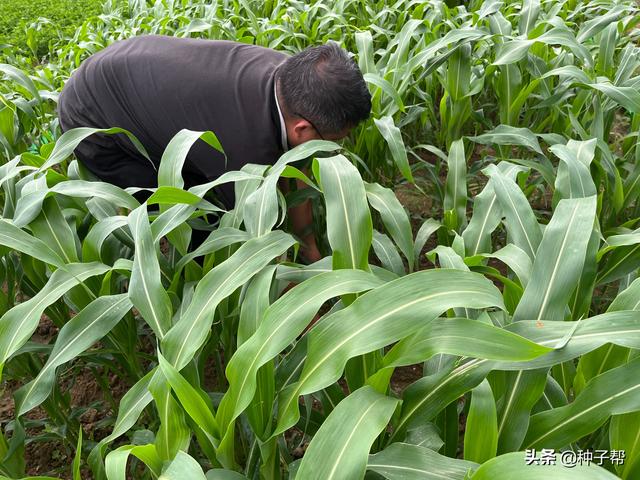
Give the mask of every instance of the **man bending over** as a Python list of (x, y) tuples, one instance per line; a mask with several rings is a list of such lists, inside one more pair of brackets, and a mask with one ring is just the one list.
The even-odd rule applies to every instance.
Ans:
[[(183, 129), (215, 132), (228, 159), (200, 140), (191, 148), (182, 172), (186, 188), (215, 179), (226, 171), (238, 170), (247, 163), (272, 164), (287, 150), (313, 139), (338, 140), (348, 135), (352, 128), (370, 115), (371, 97), (357, 64), (341, 49), (333, 43), (307, 49), (293, 56), (267, 48), (228, 41), (190, 39), (149, 35), (117, 42), (90, 57), (74, 72), (61, 93), (58, 106), (59, 120), (63, 131), (78, 127), (124, 128), (137, 137), (148, 152), (151, 161), (142, 156), (125, 135), (93, 135), (81, 143), (75, 151), (77, 157), (97, 178), (121, 187), (157, 187), (157, 171), (163, 151), (173, 136)], [(303, 252), (310, 262), (321, 258), (313, 234), (301, 234), (311, 224), (311, 207), (309, 201), (289, 210), (295, 233), (302, 236)], [(215, 194), (228, 210), (234, 207), (233, 185), (228, 184), (215, 188)]]

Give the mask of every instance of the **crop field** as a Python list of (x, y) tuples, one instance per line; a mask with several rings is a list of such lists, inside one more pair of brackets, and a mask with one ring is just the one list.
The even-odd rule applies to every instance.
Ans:
[[(19, 40), (0, 49), (0, 479), (324, 480), (429, 479), (471, 480), (552, 479), (640, 479), (640, 49), (640, 8), (634, 1), (576, 0), (471, 1), (409, 0), (387, 1), (203, 0), (109, 0), (75, 30), (36, 18), (11, 35)], [(291, 149), (270, 166), (248, 165), (208, 183), (186, 188), (181, 172), (190, 148), (201, 138), (215, 146), (215, 133), (181, 130), (166, 147), (158, 173), (158, 186), (142, 204), (135, 188), (123, 189), (96, 180), (73, 156), (74, 147), (93, 133), (122, 134), (119, 124), (108, 129), (80, 128), (61, 133), (56, 113), (57, 97), (72, 72), (90, 55), (118, 40), (144, 34), (234, 40), (293, 53), (334, 40), (354, 56), (372, 94), (372, 116), (340, 144), (316, 139)], [(309, 265), (302, 261), (287, 208), (309, 196), (322, 260)], [(235, 186), (235, 208), (221, 211), (209, 194), (224, 182)], [(278, 188), (280, 178), (306, 183), (309, 188), (284, 194)], [(191, 238), (198, 229), (209, 236), (193, 250)], [(44, 24), (49, 29), (46, 44), (38, 40)]]

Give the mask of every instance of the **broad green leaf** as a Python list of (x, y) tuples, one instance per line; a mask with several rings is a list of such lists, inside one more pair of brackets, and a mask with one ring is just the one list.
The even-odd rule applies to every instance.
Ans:
[(618, 19), (624, 14), (627, 9), (628, 8), (622, 5), (618, 5), (613, 7), (610, 11), (603, 15), (598, 16), (585, 22), (581, 27), (576, 38), (578, 42), (582, 43), (600, 32), (610, 24)]
[(102, 264), (96, 262), (88, 264), (69, 264), (65, 266), (65, 270), (59, 269), (52, 274), (44, 288), (33, 297), (26, 301), (17, 305), (3, 315), (0, 319), (0, 365), (4, 364), (10, 356), (14, 353), (27, 341), (38, 326), (41, 316), (45, 309), (56, 301), (71, 289), (88, 278), (105, 273), (110, 269)]
[(395, 246), (388, 236), (380, 233), (376, 230), (373, 231), (372, 245), (375, 253), (384, 268), (393, 272), (399, 276), (405, 275), (405, 268), (401, 258)]
[(167, 145), (163, 153), (158, 171), (158, 187), (169, 186), (181, 188), (185, 185), (182, 176), (182, 169), (188, 153), (196, 141), (201, 139), (215, 149), (224, 154), (222, 147), (214, 133), (210, 131), (201, 132), (182, 129), (175, 135)]
[(414, 243), (412, 237), (411, 225), (406, 212), (392, 190), (383, 187), (378, 184), (372, 184), (366, 183), (365, 187), (367, 198), (371, 206), (379, 213), (387, 231), (411, 266), (414, 253)]
[(172, 461), (163, 467), (162, 473), (158, 478), (158, 480), (181, 480), (185, 479), (194, 480), (206, 480), (205, 474), (197, 461), (188, 454), (180, 450)]
[[(501, 209), (493, 186), (493, 182), (489, 180), (480, 194), (476, 195), (473, 199), (474, 204), (473, 209), (473, 214), (468, 225), (462, 233), (465, 245), (465, 252), (466, 256), (472, 256), (484, 253), (488, 253), (492, 250), (491, 243), (491, 234), (496, 229), (500, 222), (501, 218)], [(507, 162), (501, 162), (498, 166), (508, 178), (513, 178), (519, 172), (525, 170), (521, 167)]]
[(179, 370), (183, 368), (193, 357), (206, 339), (213, 319), (213, 315), (218, 304), (257, 273), (276, 257), (283, 253), (294, 244), (293, 238), (283, 232), (275, 231), (261, 237), (252, 239), (243, 244), (231, 257), (208, 272), (197, 285), (190, 305), (178, 321), (169, 331), (162, 341), (162, 347), (163, 353), (169, 362)]
[(258, 328), (266, 311), (270, 304), (270, 292), (276, 267), (275, 265), (270, 265), (252, 279), (247, 286), (240, 308), (240, 315), (237, 334), (237, 342), (239, 346), (252, 336)]
[(471, 402), (467, 418), (464, 439), (464, 459), (480, 463), (495, 457), (497, 449), (498, 434), (497, 427), (497, 418), (495, 401), (489, 382), (485, 379), (483, 382), (472, 390), (471, 398)]
[(592, 432), (602, 425), (612, 415), (628, 413), (640, 410), (640, 380), (636, 374), (640, 361), (637, 359), (627, 364), (608, 371), (594, 378), (576, 398), (573, 402), (568, 405), (536, 414), (531, 419), (531, 423), (524, 442), (526, 448), (535, 448), (544, 446), (546, 448), (560, 448)]
[(557, 144), (553, 145), (549, 148), (561, 161), (558, 166), (555, 187), (560, 198), (580, 198), (592, 196), (596, 194), (596, 188), (590, 173), (589, 166), (595, 154), (596, 139), (578, 142), (570, 139), (566, 145)]
[[(370, 84), (380, 88), (383, 92), (391, 98), (397, 110), (404, 111), (405, 107), (401, 97), (395, 88), (388, 81), (376, 74), (372, 73), (363, 73), (363, 79)], [(395, 109), (388, 113), (393, 113), (396, 111)], [(384, 111), (389, 111), (389, 108)]]
[(40, 167), (39, 171), (42, 172), (60, 163), (70, 156), (75, 149), (83, 140), (96, 133), (107, 134), (125, 134), (141, 155), (143, 155), (148, 161), (150, 167), (154, 170), (158, 170), (150, 159), (146, 151), (142, 145), (134, 135), (128, 131), (121, 128), (100, 129), (96, 128), (81, 127), (69, 130), (62, 134), (57, 141), (53, 150), (44, 164)]
[(366, 200), (366, 196), (364, 184), (357, 169), (342, 155), (325, 158), (319, 160), (322, 189), (324, 194), (327, 214), (327, 236), (333, 251), (333, 269), (346, 268), (368, 270), (368, 257), (372, 236), (372, 219)]
[(127, 477), (127, 460), (131, 454), (143, 462), (156, 476), (160, 474), (162, 467), (162, 463), (157, 454), (155, 446), (152, 443), (147, 445), (125, 445), (109, 453), (105, 460), (105, 469), (108, 480), (125, 480)]
[(546, 228), (534, 262), (530, 281), (514, 314), (514, 320), (534, 319), (539, 320), (563, 320), (565, 313), (565, 309), (570, 296), (578, 281), (581, 274), (587, 247), (593, 226), (597, 199), (593, 197), (569, 199), (560, 201), (550, 223)]
[(523, 146), (543, 156), (543, 154), (536, 136), (527, 128), (518, 128), (507, 125), (498, 125), (495, 129), (479, 136), (469, 137), (469, 139), (477, 143), (484, 144), (511, 145)]
[(145, 204), (129, 214), (129, 228), (134, 238), (135, 244), (134, 263), (128, 290), (130, 300), (155, 333), (159, 340), (162, 340), (171, 326), (172, 308), (170, 299), (161, 282), (160, 268), (155, 245), (153, 241)]
[[(308, 158), (318, 152), (331, 152), (341, 149), (338, 145), (332, 142), (320, 140), (313, 140), (304, 143), (290, 150), (281, 156), (278, 160), (269, 170), (261, 186), (247, 196), (243, 209), (244, 220), (247, 231), (256, 237), (266, 234), (276, 225), (278, 216), (277, 182), (286, 166), (290, 163)], [(195, 187), (190, 190), (195, 191)]]
[(451, 145), (447, 161), (448, 169), (445, 192), (444, 205), (445, 211), (455, 211), (456, 217), (455, 226), (466, 225), (467, 186), (466, 180), (467, 172), (467, 168), (463, 140), (460, 139), (455, 141)]
[(405, 389), (403, 393), (403, 402), (400, 415), (394, 425), (394, 429), (387, 444), (401, 440), (408, 428), (412, 425), (431, 420), (455, 400), (481, 383), (494, 366), (493, 362), (486, 360), (474, 360), (462, 364), (454, 369), (447, 368), (418, 380)]
[(612, 450), (619, 450), (625, 451), (625, 458), (624, 465), (616, 467), (618, 474), (624, 479), (634, 479), (640, 472), (640, 411), (619, 415), (614, 415), (611, 420), (609, 431), (610, 445)]
[(173, 367), (167, 362), (161, 354), (158, 355), (159, 366), (164, 376), (171, 386), (182, 406), (189, 415), (213, 442), (213, 438), (219, 438), (220, 434), (218, 426), (215, 419), (211, 404), (205, 399), (206, 394), (197, 390)]
[(417, 233), (415, 238), (414, 249), (414, 262), (416, 270), (419, 266), (420, 255), (427, 241), (432, 234), (442, 227), (442, 226), (439, 222), (432, 218), (429, 218), (424, 221)]
[(478, 465), (469, 461), (454, 459), (441, 455), (430, 449), (405, 443), (394, 443), (383, 450), (369, 457), (367, 469), (375, 472), (389, 480), (441, 480), (445, 478), (451, 480), (464, 480), (468, 471), (476, 469)]
[(498, 452), (503, 453), (520, 449), (529, 424), (531, 411), (542, 395), (547, 381), (547, 369), (543, 368), (539, 370), (523, 370), (516, 372), (507, 372), (505, 393), (499, 405), (499, 419), (497, 432), (498, 436)]
[(527, 36), (531, 30), (535, 27), (535, 24), (540, 12), (540, 0), (523, 0), (522, 7), (519, 20), (519, 31), (520, 35)]
[(593, 83), (589, 85), (592, 88), (602, 92), (614, 101), (619, 104), (631, 113), (640, 113), (640, 93), (637, 89), (630, 87), (619, 87), (607, 82), (602, 82), (600, 83)]
[(494, 165), (489, 165), (485, 171), (490, 177), (493, 182), (493, 186), (500, 205), (511, 241), (527, 253), (530, 258), (534, 260), (542, 237), (542, 233), (539, 228), (537, 220), (525, 196), (516, 183), (505, 175)]
[(232, 421), (246, 408), (253, 397), (256, 387), (255, 377), (259, 368), (273, 358), (287, 346), (293, 342), (309, 323), (322, 304), (331, 298), (350, 293), (357, 293), (380, 286), (383, 282), (370, 273), (357, 270), (337, 270), (320, 274), (303, 282), (289, 291), (271, 305), (265, 313), (263, 319), (255, 333), (239, 347), (228, 363), (226, 370), (229, 387), (220, 404), (217, 417), (222, 429), (228, 428)]
[(515, 273), (523, 287), (526, 287), (529, 281), (533, 265), (530, 258), (522, 249), (511, 243), (510, 243), (501, 249), (491, 254), (487, 254), (484, 256), (491, 258), (496, 258), (504, 263)]
[(76, 249), (76, 236), (63, 215), (59, 205), (55, 198), (49, 198), (44, 201), (43, 207), (39, 215), (29, 226), (34, 236), (40, 239), (52, 248), (67, 264), (78, 262), (78, 253)]
[[(283, 431), (298, 420), (297, 395), (314, 392), (336, 381), (340, 376), (348, 359), (388, 345), (417, 331), (420, 327), (450, 308), (458, 307), (481, 308), (492, 306), (503, 308), (501, 296), (495, 287), (482, 276), (466, 271), (438, 269), (417, 272), (388, 283), (361, 296), (348, 307), (329, 316), (312, 329), (309, 335), (307, 359), (299, 381), (280, 393), (277, 432)], [(419, 323), (415, 322), (416, 316), (424, 319)]]
[(471, 74), (471, 46), (468, 44), (464, 44), (455, 50), (448, 60), (447, 71), (447, 92), (453, 101), (460, 101), (469, 93), (469, 89)]
[(373, 39), (370, 31), (360, 31), (355, 33), (354, 37), (356, 46), (358, 53), (358, 64), (363, 75), (372, 74), (377, 74), (377, 70), (374, 62)]
[(479, 321), (462, 318), (440, 318), (434, 320), (413, 334), (397, 343), (387, 354), (383, 360), (386, 367), (409, 365), (425, 361), (439, 353), (507, 361), (515, 361), (520, 358), (524, 361), (530, 360), (550, 351), (549, 347), (541, 346), (511, 332)]
[(555, 451), (549, 465), (527, 465), (525, 452), (512, 452), (492, 459), (482, 465), (471, 475), (470, 480), (509, 480), (515, 478), (522, 480), (541, 480), (545, 479), (562, 480), (614, 480), (618, 478), (603, 468), (594, 464), (586, 465), (564, 466), (561, 460), (561, 453)]
[(326, 480), (348, 478), (362, 478), (365, 472), (369, 450), (374, 440), (385, 427), (394, 411), (398, 400), (378, 393), (370, 387), (365, 386), (357, 390), (340, 402), (323, 423), (309, 445), (295, 478)]
[(16, 391), (15, 395), (16, 403), (16, 416), (20, 416), (31, 410), (40, 404), (48, 397), (56, 380), (55, 373), (58, 366), (70, 361), (89, 348), (112, 330), (131, 307), (131, 303), (126, 294), (103, 296), (95, 300), (65, 324), (58, 334), (55, 345), (46, 363), (39, 372), (36, 378)]
[(381, 118), (374, 118), (374, 123), (382, 136), (388, 145), (393, 159), (397, 167), (406, 180), (413, 183), (414, 181), (411, 169), (408, 160), (405, 146), (399, 129), (395, 124), (391, 116), (385, 116)]

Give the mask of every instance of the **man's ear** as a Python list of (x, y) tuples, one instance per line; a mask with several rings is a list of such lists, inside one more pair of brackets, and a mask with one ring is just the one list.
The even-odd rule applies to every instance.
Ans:
[(315, 130), (311, 124), (307, 121), (303, 119), (294, 119), (291, 123), (288, 129), (288, 140), (292, 147), (299, 145), (308, 141), (316, 138), (316, 134)]

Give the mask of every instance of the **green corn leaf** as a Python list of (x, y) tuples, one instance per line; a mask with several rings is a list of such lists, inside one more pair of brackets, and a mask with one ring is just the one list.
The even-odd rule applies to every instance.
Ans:
[(374, 60), (373, 43), (371, 32), (367, 31), (361, 31), (355, 33), (354, 37), (358, 54), (358, 64), (361, 71), (364, 75), (377, 73)]
[(479, 136), (469, 137), (469, 139), (477, 143), (483, 144), (512, 145), (522, 146), (542, 155), (543, 153), (536, 137), (528, 128), (518, 128), (507, 125), (498, 125), (495, 129)]
[(412, 172), (409, 164), (405, 146), (399, 129), (394, 123), (393, 119), (389, 116), (385, 116), (381, 118), (374, 118), (374, 123), (382, 136), (388, 144), (393, 159), (397, 167), (406, 180), (412, 183), (414, 183)]
[(243, 209), (244, 221), (248, 232), (255, 236), (261, 236), (270, 231), (277, 224), (278, 212), (277, 182), (287, 164), (307, 158), (318, 152), (331, 152), (341, 149), (338, 145), (332, 142), (320, 140), (311, 140), (290, 150), (280, 157), (276, 163), (270, 169), (261, 186), (247, 196)]
[(590, 87), (600, 91), (627, 110), (632, 113), (636, 113), (640, 112), (640, 93), (636, 88), (630, 87), (619, 87), (607, 82), (603, 82), (599, 83), (593, 83), (589, 84)]
[(411, 264), (414, 254), (414, 243), (412, 237), (411, 225), (406, 212), (392, 190), (383, 187), (378, 184), (372, 184), (366, 183), (365, 187), (367, 198), (371, 206), (379, 213), (387, 231), (407, 260)]
[(87, 460), (93, 471), (101, 473), (104, 473), (103, 457), (105, 448), (108, 444), (128, 431), (133, 427), (144, 409), (154, 399), (149, 391), (149, 385), (156, 371), (155, 369), (148, 373), (133, 386), (127, 392), (122, 398), (119, 405), (116, 421), (112, 431), (108, 436), (104, 438), (92, 449)]
[(477, 469), (478, 465), (469, 461), (453, 459), (437, 453), (431, 449), (399, 442), (392, 444), (383, 450), (369, 457), (367, 469), (375, 472), (389, 480), (440, 480), (444, 478), (451, 480), (464, 480), (468, 471)]
[(617, 473), (624, 479), (634, 479), (640, 472), (640, 437), (637, 432), (640, 432), (640, 412), (635, 412), (619, 415), (614, 415), (611, 420), (609, 432), (610, 444), (612, 450), (622, 450), (626, 452), (624, 466), (617, 466)]
[(76, 249), (76, 236), (64, 217), (58, 203), (55, 198), (49, 198), (44, 201), (42, 210), (39, 216), (30, 224), (30, 228), (33, 234), (48, 245), (67, 263), (73, 263), (78, 262), (78, 253)]
[(540, 12), (540, 0), (523, 0), (522, 9), (520, 14), (519, 23), (519, 33), (524, 36), (528, 35), (528, 34), (535, 26), (535, 24)]
[(158, 353), (158, 358), (160, 369), (185, 410), (189, 415), (207, 435), (213, 443), (213, 438), (219, 438), (220, 434), (211, 403), (206, 396), (205, 392), (196, 390), (177, 370), (168, 363), (160, 353)]
[(372, 219), (367, 204), (364, 184), (357, 169), (342, 155), (320, 159), (319, 161), (322, 189), (324, 194), (327, 213), (327, 235), (333, 251), (333, 268), (368, 269), (368, 257), (372, 236)]
[(185, 450), (189, 447), (191, 432), (187, 424), (185, 413), (171, 392), (171, 386), (167, 381), (160, 368), (151, 380), (149, 386), (149, 390), (153, 398), (158, 414), (160, 425), (155, 436), (155, 446), (158, 455), (163, 462), (170, 460), (176, 456), (180, 450)]
[(506, 383), (505, 393), (500, 404), (498, 428), (498, 452), (504, 453), (519, 449), (524, 438), (530, 419), (531, 410), (541, 397), (547, 381), (547, 368), (537, 370), (510, 372), (506, 374)]
[(43, 402), (49, 395), (56, 379), (55, 374), (57, 367), (70, 361), (89, 348), (113, 329), (131, 307), (131, 303), (125, 294), (105, 296), (96, 299), (70, 320), (59, 332), (53, 349), (46, 363), (34, 380), (23, 386), (15, 392), (16, 406), (16, 416), (20, 416), (31, 410)]
[(372, 73), (364, 73), (363, 76), (366, 82), (379, 88), (393, 101), (393, 105), (395, 105), (396, 109), (387, 108), (386, 111), (390, 116), (398, 110), (402, 112), (405, 112), (405, 107), (401, 97), (395, 88), (388, 81), (376, 74)]
[(483, 382), (472, 390), (471, 403), (467, 419), (464, 440), (464, 459), (480, 463), (495, 457), (497, 449), (498, 434), (497, 427), (497, 418), (495, 400), (489, 382), (485, 379)]
[(467, 186), (466, 180), (467, 172), (467, 168), (463, 140), (459, 139), (452, 143), (450, 149), (447, 159), (448, 169), (445, 192), (444, 205), (445, 211), (454, 211), (456, 216), (455, 226), (466, 225)]
[(449, 368), (441, 370), (435, 374), (421, 378), (405, 389), (403, 393), (403, 403), (399, 418), (394, 423), (394, 430), (389, 439), (388, 444), (402, 440), (409, 426), (431, 420), (455, 400), (481, 383), (494, 366), (493, 362), (486, 360), (474, 360), (463, 364), (453, 369)]
[(435, 232), (443, 226), (437, 221), (434, 219), (430, 218), (425, 220), (418, 231), (415, 238), (414, 247), (414, 267), (416, 270), (419, 266), (420, 255), (427, 241), (431, 236)]
[(511, 240), (517, 246), (526, 252), (531, 259), (535, 259), (536, 253), (541, 240), (542, 236), (537, 220), (525, 196), (516, 183), (505, 175), (494, 165), (490, 165), (485, 171), (493, 181), (493, 186), (505, 219), (506, 226)]
[(535, 319), (560, 320), (564, 318), (565, 309), (572, 291), (576, 286), (583, 267), (587, 246), (594, 223), (596, 204), (596, 197), (568, 199), (560, 201), (550, 223), (546, 228), (534, 263), (530, 281), (514, 314), (514, 320)]
[(142, 205), (131, 213), (128, 220), (129, 228), (134, 238), (135, 246), (134, 262), (128, 291), (130, 300), (154, 332), (161, 341), (171, 327), (172, 308), (170, 299), (161, 282), (160, 268), (156, 250), (156, 246), (153, 242), (151, 230), (148, 219), (146, 205)]
[(0, 63), (0, 72), (7, 76), (8, 78), (17, 83), (28, 91), (39, 102), (43, 101), (38, 90), (32, 79), (24, 73), (24, 71), (11, 65), (4, 63)]
[(124, 216), (107, 217), (94, 225), (82, 243), (82, 258), (84, 262), (99, 261), (103, 261), (101, 253), (102, 247), (108, 237), (117, 230), (128, 226), (128, 218)]
[(426, 323), (450, 308), (458, 307), (479, 308), (494, 306), (503, 307), (501, 295), (487, 279), (470, 272), (440, 269), (416, 272), (377, 288), (361, 296), (348, 307), (328, 317), (310, 332), (307, 359), (299, 381), (282, 391), (279, 405), (277, 433), (283, 431), (298, 420), (297, 395), (314, 392), (332, 383), (338, 379), (348, 359), (390, 344), (417, 331), (420, 325), (415, 322), (416, 316), (420, 316)]
[(460, 101), (469, 93), (469, 89), (471, 74), (471, 47), (468, 43), (462, 45), (454, 51), (448, 60), (447, 77), (447, 92), (453, 101)]
[(329, 299), (345, 294), (361, 292), (382, 285), (382, 281), (370, 273), (357, 270), (339, 270), (320, 274), (305, 281), (285, 294), (271, 305), (265, 313), (263, 319), (255, 333), (240, 346), (229, 362), (226, 371), (229, 387), (220, 404), (217, 417), (222, 429), (228, 428), (232, 421), (246, 408), (253, 397), (256, 387), (255, 377), (259, 368), (273, 358), (295, 339), (305, 328), (323, 303)]
[(202, 132), (183, 129), (176, 134), (167, 145), (163, 153), (158, 171), (158, 187), (169, 186), (181, 188), (184, 187), (184, 181), (182, 177), (182, 169), (186, 159), (187, 155), (195, 142), (200, 139), (215, 149), (224, 154), (221, 144), (213, 132), (209, 131)]
[(639, 329), (634, 324), (640, 317), (638, 312), (620, 311), (610, 312), (582, 320), (577, 323), (561, 321), (545, 321), (542, 327), (537, 321), (519, 321), (506, 326), (506, 330), (516, 333), (540, 345), (555, 348), (562, 342), (566, 341), (563, 347), (531, 360), (524, 362), (501, 362), (499, 368), (503, 370), (516, 370), (549, 367), (579, 357), (608, 343), (636, 349), (640, 342)]
[(618, 5), (613, 8), (607, 13), (587, 21), (581, 27), (576, 38), (578, 42), (583, 43), (604, 29), (611, 23), (617, 20), (626, 12), (627, 8), (626, 6)]
[(270, 304), (270, 292), (276, 267), (275, 265), (270, 265), (254, 277), (248, 285), (243, 299), (241, 304), (241, 308), (237, 334), (237, 341), (239, 346), (252, 336), (256, 331), (262, 321), (265, 312), (268, 308)]
[(179, 204), (170, 207), (162, 212), (151, 224), (151, 230), (153, 238), (153, 243), (159, 242), (162, 237), (167, 235), (184, 223), (194, 215), (196, 207), (187, 205)]
[(640, 379), (634, 374), (640, 364), (640, 360), (637, 359), (627, 364), (608, 371), (594, 378), (575, 399), (575, 401), (566, 406), (546, 411), (532, 416), (531, 423), (524, 442), (526, 448), (534, 448), (543, 446), (547, 448), (560, 448), (592, 432), (599, 427), (612, 415), (628, 413), (640, 410)]
[(312, 440), (306, 452), (296, 476), (297, 478), (308, 479), (327, 480), (345, 478), (362, 478), (365, 472), (369, 450), (376, 437), (385, 427), (394, 411), (398, 400), (380, 394), (370, 387), (362, 387), (340, 402), (324, 422)]
[(561, 461), (561, 456), (560, 452), (554, 453), (549, 465), (527, 465), (526, 452), (512, 452), (492, 459), (479, 467), (470, 478), (470, 480), (505, 480), (515, 478), (522, 480), (539, 480), (543, 478), (552, 478), (556, 480), (614, 480), (618, 478), (603, 468), (596, 465), (578, 465), (564, 466)]
[(126, 467), (129, 456), (132, 455), (141, 460), (157, 477), (160, 473), (162, 468), (162, 461), (158, 456), (154, 444), (147, 445), (125, 445), (109, 453), (105, 460), (105, 469), (108, 480), (125, 480), (127, 477)]
[(171, 462), (164, 466), (162, 473), (157, 480), (180, 480), (184, 479), (195, 480), (207, 480), (201, 467), (197, 461), (187, 453), (180, 451)]
[(596, 194), (596, 188), (590, 173), (589, 166), (594, 157), (596, 144), (596, 139), (579, 142), (571, 140), (565, 145), (558, 144), (553, 145), (549, 148), (561, 161), (558, 166), (555, 187), (559, 198), (579, 198), (588, 197)]
[[(471, 256), (491, 252), (491, 235), (500, 223), (502, 212), (493, 186), (493, 182), (489, 180), (480, 194), (475, 196), (474, 200), (473, 214), (469, 223), (462, 234), (465, 245), (465, 252), (466, 256)], [(507, 162), (500, 162), (498, 166), (508, 178), (514, 179), (516, 174), (524, 170), (524, 168)]]
[(96, 128), (81, 127), (69, 130), (62, 134), (57, 141), (53, 150), (44, 164), (40, 167), (39, 171), (43, 172), (60, 163), (70, 156), (75, 149), (83, 140), (96, 133), (107, 134), (125, 134), (141, 155), (145, 157), (153, 170), (158, 170), (150, 159), (146, 151), (142, 145), (134, 135), (128, 131), (121, 128), (100, 129)]
[(523, 287), (526, 287), (529, 281), (532, 269), (532, 263), (528, 255), (521, 249), (514, 244), (510, 243), (501, 249), (491, 254), (483, 255), (486, 257), (498, 259), (504, 263), (515, 273)]
[(67, 264), (64, 270), (58, 269), (52, 274), (44, 288), (30, 299), (17, 305), (3, 315), (0, 319), (0, 365), (4, 364), (10, 356), (18, 350), (30, 337), (37, 327), (44, 310), (72, 288), (90, 277), (106, 273), (109, 268), (101, 263), (93, 263), (89, 264)]
[(384, 359), (384, 366), (396, 366), (409, 365), (422, 362), (439, 353), (507, 361), (515, 361), (519, 358), (525, 361), (533, 359), (550, 351), (548, 347), (542, 346), (506, 330), (474, 320), (459, 318), (449, 318), (434, 320), (410, 336), (397, 343), (386, 355)]
[(208, 272), (198, 284), (195, 291), (190, 305), (178, 321), (169, 331), (162, 341), (162, 350), (168, 361), (180, 371), (191, 359), (206, 339), (213, 319), (213, 314), (219, 302), (232, 293), (256, 274), (274, 258), (282, 254), (295, 243), (292, 237), (282, 232), (275, 231), (260, 237), (249, 240), (244, 244), (228, 259)]
[(384, 268), (393, 272), (399, 276), (405, 275), (405, 268), (401, 258), (395, 246), (387, 235), (380, 233), (374, 229), (373, 234), (372, 245), (375, 253)]

